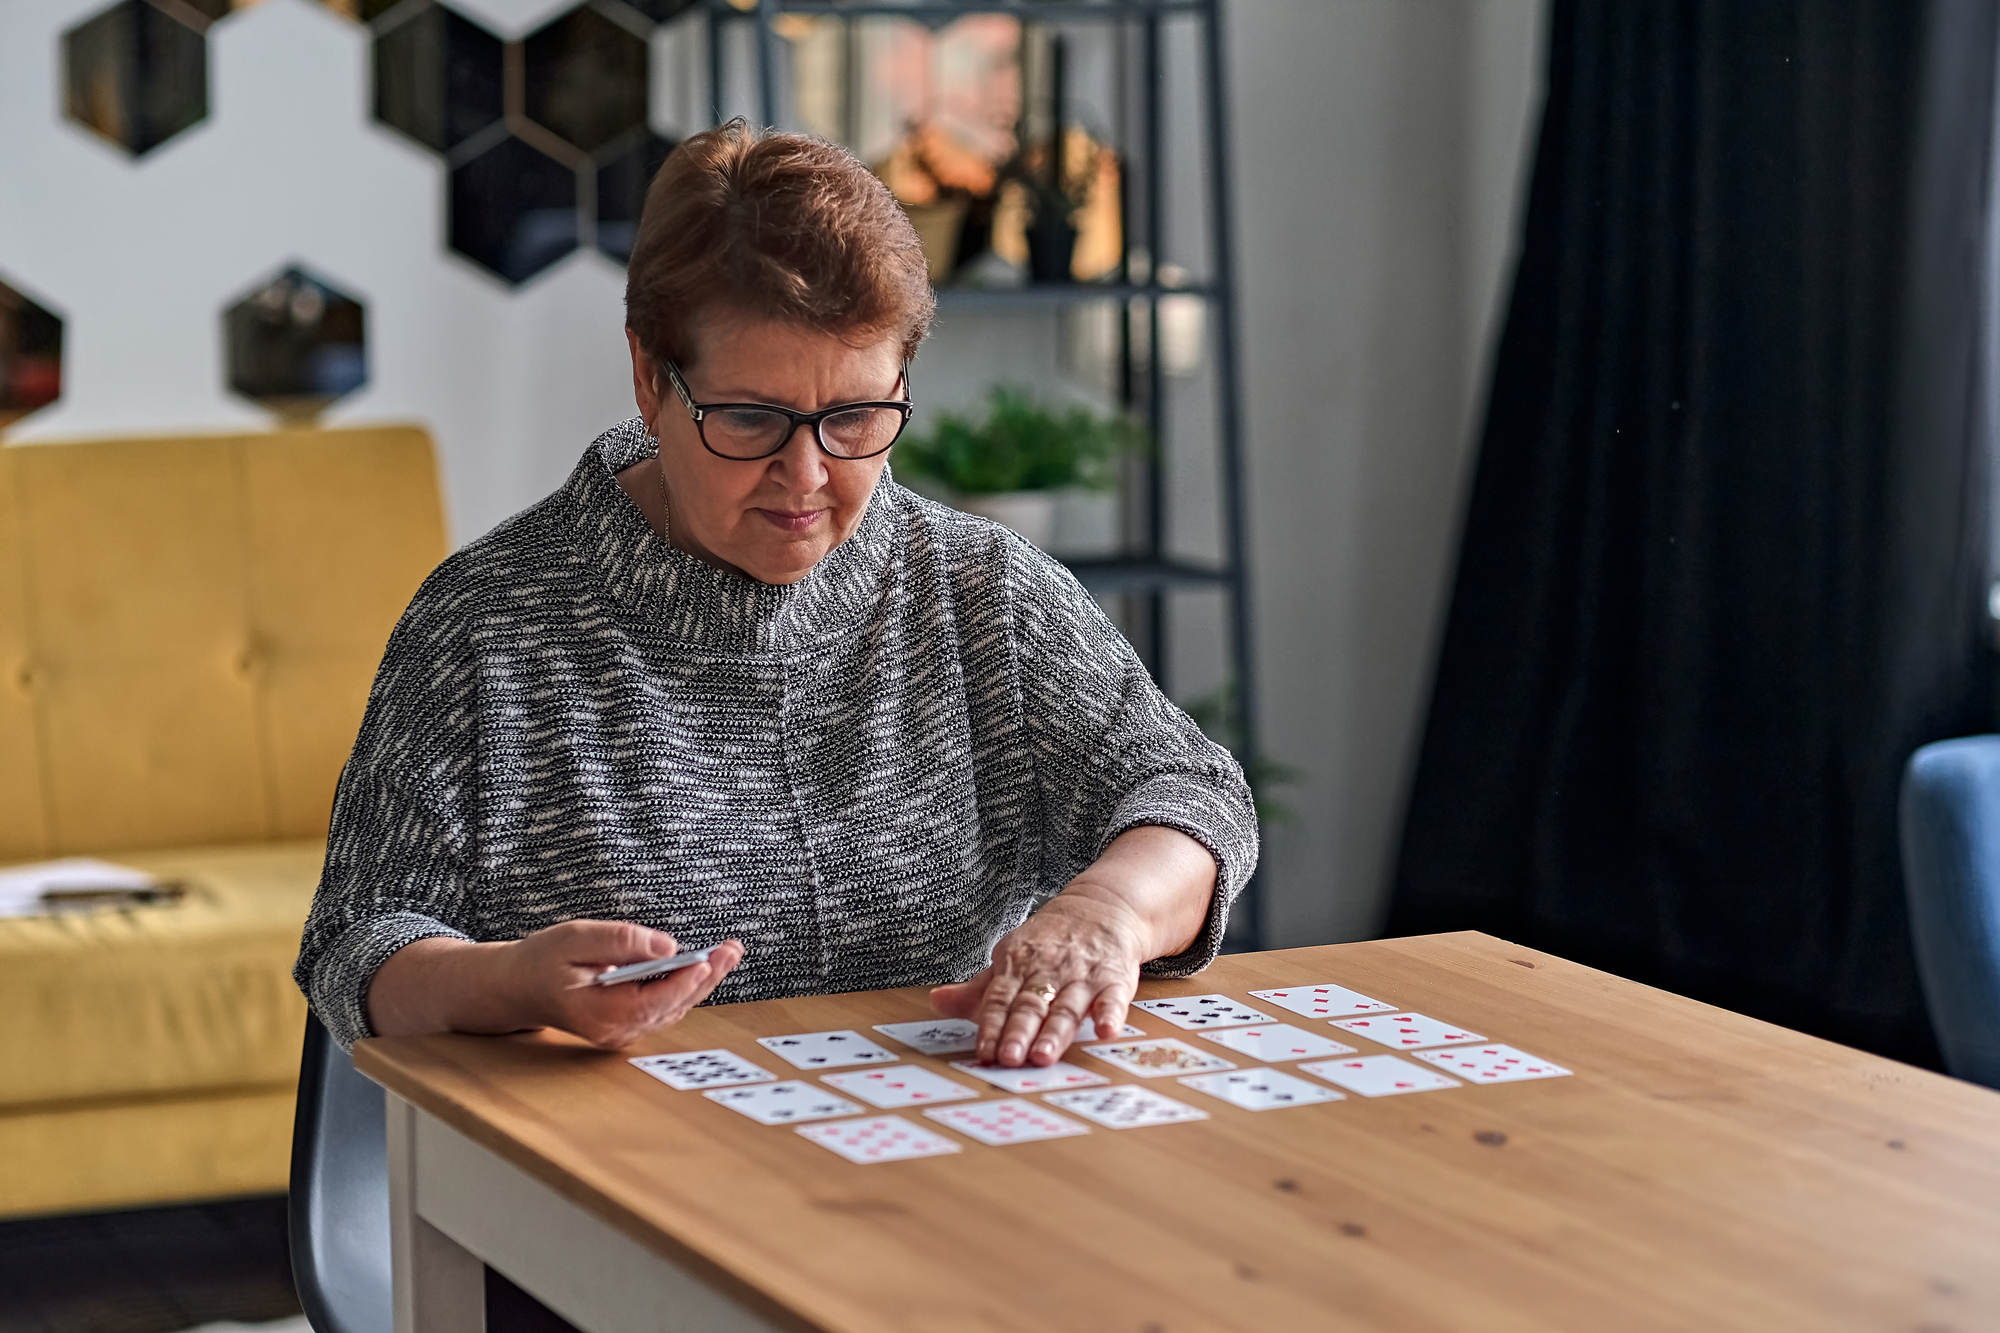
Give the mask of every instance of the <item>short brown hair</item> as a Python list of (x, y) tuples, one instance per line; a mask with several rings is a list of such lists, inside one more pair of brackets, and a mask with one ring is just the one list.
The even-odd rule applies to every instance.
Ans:
[(691, 330), (703, 315), (720, 308), (797, 323), (859, 343), (900, 332), (904, 361), (911, 359), (935, 316), (935, 300), (917, 233), (885, 185), (846, 149), (812, 136), (753, 129), (740, 118), (684, 140), (665, 160), (647, 192), (628, 269), (627, 323), (651, 357), (688, 366), (695, 353)]

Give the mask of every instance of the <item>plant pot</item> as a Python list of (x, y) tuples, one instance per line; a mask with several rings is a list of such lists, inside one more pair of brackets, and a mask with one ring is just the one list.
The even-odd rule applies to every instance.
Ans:
[(1031, 279), (1038, 283), (1068, 283), (1074, 280), (1072, 268), (1078, 232), (1065, 218), (1043, 219), (1037, 218), (1027, 230), (1026, 235)]
[(1048, 549), (1054, 536), (1057, 495), (1048, 491), (1017, 491), (1013, 492), (959, 496), (957, 507), (964, 512), (986, 517), (1008, 528), (1039, 548)]
[(901, 205), (917, 233), (933, 286), (941, 286), (949, 280), (956, 267), (962, 229), (969, 202), (962, 198), (953, 198), (930, 204), (916, 205), (905, 203)]

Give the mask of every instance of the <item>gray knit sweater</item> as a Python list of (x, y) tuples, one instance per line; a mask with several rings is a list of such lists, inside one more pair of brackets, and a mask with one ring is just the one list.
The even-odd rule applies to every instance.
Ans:
[(883, 477), (856, 532), (794, 586), (767, 586), (713, 567), (661, 542), (614, 478), (649, 452), (636, 420), (596, 440), (561, 490), (450, 557), (426, 580), (391, 637), (336, 798), (328, 852), (294, 977), (342, 1045), (369, 1034), (363, 1001), (374, 972), (395, 949), (429, 936), (505, 941), (571, 918), (628, 919), (671, 932), (689, 948), (741, 937), (747, 957), (713, 997), (724, 1002), (961, 980), (987, 965), (993, 944), (1132, 826), (1169, 825), (1204, 843), (1222, 870), (1205, 931), (1186, 953), (1147, 965), (1153, 975), (1189, 975), (1214, 958), (1230, 903), (1253, 869), (1259, 844), (1240, 768), (1162, 695), (1100, 609), (1062, 567), (1000, 526), (929, 502)]

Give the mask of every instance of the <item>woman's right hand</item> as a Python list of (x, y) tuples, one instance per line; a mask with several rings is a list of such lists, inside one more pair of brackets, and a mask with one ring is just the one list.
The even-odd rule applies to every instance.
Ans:
[(391, 1036), (446, 1031), (493, 1033), (554, 1026), (601, 1047), (618, 1048), (677, 1020), (706, 998), (743, 957), (742, 943), (731, 939), (717, 946), (707, 961), (649, 980), (601, 987), (590, 983), (607, 968), (672, 956), (679, 945), (671, 934), (632, 923), (576, 919), (540, 930), (514, 942), (483, 944), (440, 937), (418, 941), (396, 952), (378, 969), (367, 996), (370, 1025), (378, 1035)]

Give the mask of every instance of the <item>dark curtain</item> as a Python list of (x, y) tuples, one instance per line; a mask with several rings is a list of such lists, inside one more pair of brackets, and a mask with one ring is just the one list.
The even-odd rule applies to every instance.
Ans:
[(1936, 1063), (1907, 932), (1894, 824), (1901, 763), (1922, 742), (1990, 729), (1984, 618), (1983, 281), (1996, 24), (1991, 0), (1553, 0), (1548, 90), (1518, 270), (1496, 364), (1454, 590), (1398, 866), (1391, 934), (1477, 928), (1739, 1011), (1901, 1058)]

